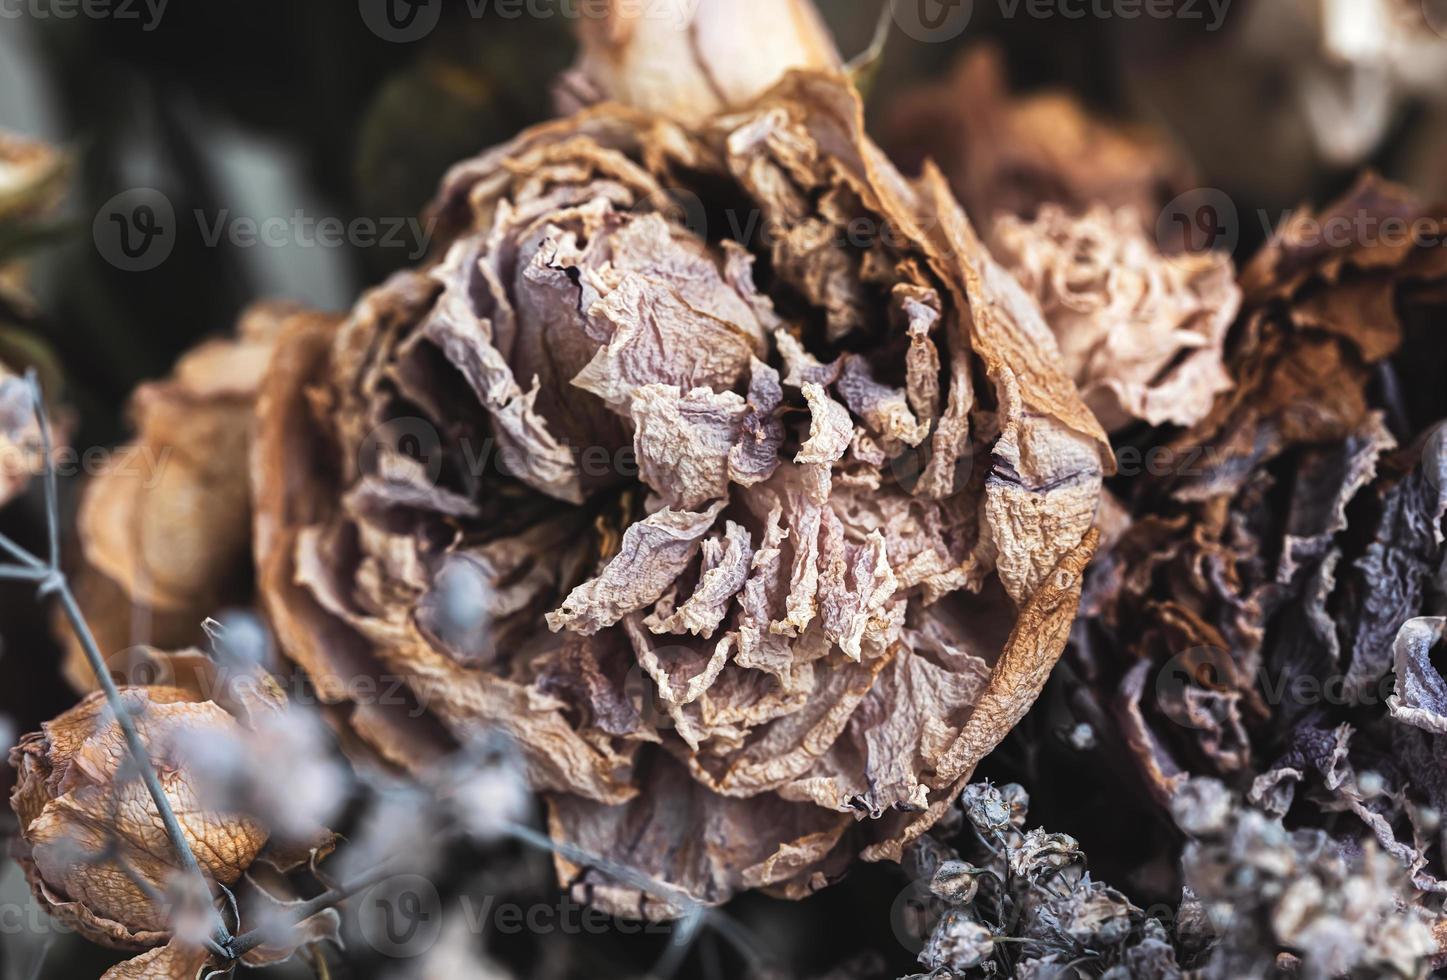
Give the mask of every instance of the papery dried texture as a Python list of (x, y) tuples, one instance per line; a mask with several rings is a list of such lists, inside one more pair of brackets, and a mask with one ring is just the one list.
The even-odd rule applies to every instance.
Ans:
[[(132, 397), (130, 408), (137, 440), (114, 451), (86, 488), (77, 519), (83, 562), (74, 574), (76, 592), (103, 652), (109, 657), (137, 643), (177, 648), (201, 640), (201, 621), (228, 603), (244, 602), (250, 594), (250, 512), (248, 462), (253, 403), (279, 333), (291, 322), (326, 318), (287, 304), (258, 304), (242, 316), (233, 338), (211, 340), (184, 355), (168, 379), (140, 386)], [(67, 647), (65, 676), (81, 691), (95, 686), (77, 640), (64, 622), (56, 626)]]
[(608, 99), (694, 125), (722, 112), (742, 108), (777, 83), (788, 69), (840, 70), (842, 63), (831, 35), (811, 0), (658, 0), (642, 4), (621, 0), (605, 0), (608, 9), (579, 19), (580, 54), (577, 65), (559, 81), (557, 97), (565, 112)]
[[(929, 892), (918, 910), (934, 922), (917, 959), (935, 975), (995, 976), (1050, 977), (1065, 972), (1078, 977), (1177, 979), (1183, 976), (1163, 922), (1148, 916), (1118, 891), (1092, 879), (1085, 869), (1086, 857), (1073, 837), (1026, 828), (1029, 798), (1021, 786), (978, 783), (968, 786), (959, 802), (970, 831), (961, 836), (961, 853), (928, 869)], [(936, 835), (930, 834), (915, 846), (923, 851)]]
[[(1441, 351), (1447, 260), (1429, 233), (1442, 227), (1443, 209), (1424, 209), (1399, 189), (1367, 177), (1347, 197), (1318, 214), (1298, 212), (1241, 275), (1246, 304), (1227, 361), (1235, 383), (1201, 423), (1159, 449), (1165, 470), (1147, 472), (1134, 487), (1135, 522), (1112, 549), (1101, 603), (1113, 635), (1096, 649), (1116, 659), (1103, 675), (1117, 678), (1127, 740), (1158, 800), (1165, 801), (1192, 771), (1253, 781), (1260, 804), (1283, 814), (1303, 773), (1312, 778), (1318, 805), (1357, 817), (1343, 832), (1371, 839), (1408, 869), (1419, 888), (1438, 890), (1442, 875), (1426, 869), (1421, 828), (1403, 799), (1408, 787), (1428, 796), (1429, 767), (1397, 775), (1387, 769), (1395, 741), (1381, 690), (1397, 625), (1420, 613), (1443, 561), (1442, 439), (1433, 392), (1400, 381), (1417, 374), (1422, 351)], [(1342, 744), (1359, 771), (1380, 770), (1395, 796), (1372, 796), (1340, 773), (1328, 776), (1305, 748), (1346, 722)], [(1421, 220), (1418, 243), (1389, 231)]]
[[(20, 827), (11, 848), (42, 908), (92, 941), (121, 949), (148, 951), (112, 970), (107, 977), (156, 976), (191, 978), (210, 955), (170, 917), (183, 907), (188, 884), (154, 803), (132, 760), (122, 731), (100, 691), (20, 741), (9, 755), (18, 777), (10, 799)], [(168, 800), (208, 881), (236, 887), (245, 900), (251, 891), (237, 882), (259, 859), (282, 872), (330, 854), (335, 838), (319, 825), (287, 839), (274, 837), (255, 815), (217, 806), (205, 773), (196, 770), (195, 745), (226, 740), (242, 753), (256, 725), (285, 712), (285, 696), (269, 675), (254, 666), (222, 666), (200, 651), (146, 652), (151, 671), (175, 683), (120, 689)], [(300, 943), (331, 937), (334, 913), (324, 913), (302, 922), (293, 942), (269, 943), (247, 954), (244, 962), (254, 966), (288, 959)], [(151, 897), (159, 893), (178, 903), (162, 906)]]
[(983, 45), (964, 54), (947, 79), (907, 92), (896, 99), (882, 120), (881, 140), (893, 159), (908, 169), (917, 169), (928, 159), (938, 163), (973, 220), (989, 230), (1001, 213), (1033, 219), (1042, 204), (1054, 203), (1073, 213), (1099, 204), (1114, 209), (1131, 207), (1150, 228), (1165, 203), (1191, 186), (1191, 169), (1162, 134), (1144, 127), (1110, 121), (1093, 115), (1069, 93), (1052, 91), (1025, 95), (1011, 93), (1000, 52)]
[[(134, 879), (163, 894), (172, 887), (180, 869), (151, 798), (129, 759), (122, 733), (99, 691), (19, 743), (9, 758), (19, 774), (11, 802), (21, 825), (15, 853), (42, 907), (93, 941), (125, 949), (145, 949), (168, 941), (170, 927), (165, 914)], [(234, 728), (236, 721), (214, 702), (198, 702), (180, 688), (125, 688), (124, 698), (157, 769), (162, 786), (208, 879), (224, 884), (233, 884), (261, 851), (267, 836), (264, 828), (247, 818), (208, 811), (200, 802), (192, 777), (181, 761), (181, 742), (197, 731)]]
[(1129, 207), (1114, 211), (1100, 205), (1075, 218), (1057, 205), (1044, 205), (1034, 222), (1008, 215), (995, 224), (991, 246), (999, 259), (1039, 301), (1060, 347), (1065, 366), (1104, 428), (1113, 432), (1135, 421), (1190, 426), (1208, 414), (1217, 395), (1229, 388), (1232, 382), (1222, 362), (1226, 335), (1240, 308), (1241, 295), (1229, 255), (1209, 253), (1166, 257), (1142, 229), (1142, 216)]
[[(748, 887), (801, 897), (832, 881), (856, 855), (890, 859), (941, 815), (962, 781), (1030, 705), (1064, 641), (1096, 535), (1091, 529), (1106, 453), (1104, 435), (1065, 374), (1038, 306), (990, 257), (936, 173), (911, 186), (862, 135), (858, 100), (839, 78), (798, 73), (755, 105), (692, 129), (634, 110), (605, 106), (524, 133), (512, 143), (453, 168), (435, 205), (444, 252), (433, 266), (399, 275), (363, 299), (342, 328), (288, 331), (263, 391), (254, 468), (261, 587), (283, 645), (364, 741), (389, 760), (415, 769), (483, 727), (503, 728), (520, 743), (531, 782), (548, 795), (552, 833), (715, 904)], [(620, 915), (675, 915), (680, 898), (653, 895), (560, 860), (564, 880)], [(400, 681), (416, 704), (353, 703), (356, 676)], [(470, 617), (447, 613), (461, 587), (474, 596)]]

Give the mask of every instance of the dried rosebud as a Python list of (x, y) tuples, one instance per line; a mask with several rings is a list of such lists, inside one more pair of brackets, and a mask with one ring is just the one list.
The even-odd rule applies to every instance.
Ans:
[(996, 223), (991, 243), (996, 255), (1038, 299), (1060, 347), (1065, 365), (1104, 428), (1112, 432), (1140, 419), (1152, 425), (1194, 425), (1210, 411), (1216, 396), (1230, 387), (1231, 380), (1222, 362), (1224, 342), (1242, 302), (1232, 263), (1226, 255), (1196, 254), (1166, 257), (1143, 230), (1142, 216), (1127, 207), (1116, 211), (1098, 205), (1077, 218), (1055, 205), (1046, 205), (1031, 223), (1008, 215)]
[(961, 910), (950, 910), (932, 933), (919, 955), (919, 962), (930, 969), (962, 971), (979, 968), (994, 955), (994, 941), (990, 929)]
[[(24, 737), (9, 755), (18, 777), (10, 799), (21, 830), (13, 849), (42, 907), (87, 938), (119, 949), (148, 951), (108, 973), (107, 978), (172, 976), (189, 980), (209, 956), (203, 945), (218, 921), (209, 889), (183, 872), (154, 803), (129, 754), (123, 733), (101, 692), (96, 692), (37, 732)], [(192, 674), (200, 686), (219, 693), (214, 701), (178, 686), (123, 687), (122, 696), (206, 882), (233, 886), (260, 856), (283, 870), (330, 851), (331, 835), (319, 826), (308, 827), (310, 837), (273, 838), (268, 828), (247, 811), (217, 806), (193, 753), (203, 743), (247, 744), (257, 720), (285, 715), (281, 691), (261, 677), (253, 685), (224, 684)], [(291, 944), (255, 950), (245, 960), (255, 965), (286, 959), (313, 929), (329, 935), (328, 923), (309, 918)], [(200, 662), (200, 654), (175, 655), (189, 667)], [(272, 760), (272, 776), (278, 776), (287, 766)]]
[[(1103, 433), (1061, 369), (1039, 308), (991, 258), (937, 176), (906, 183), (862, 134), (858, 98), (839, 78), (796, 73), (756, 104), (695, 127), (611, 105), (525, 132), (510, 144), (453, 168), (437, 201), (440, 259), (365, 296), (339, 331), (312, 324), (284, 334), (262, 395), (254, 467), (261, 590), (282, 645), (379, 754), (418, 771), (486, 729), (502, 730), (518, 743), (530, 783), (547, 796), (552, 834), (717, 903), (748, 887), (799, 897), (820, 888), (853, 858), (890, 859), (946, 813), (971, 770), (1030, 705), (1065, 639), (1095, 535), (1091, 526), (1107, 456)], [(562, 874), (606, 909), (661, 915), (676, 911), (594, 871), (560, 862)], [(356, 697), (356, 676), (398, 680), (408, 703)], [(658, 845), (663, 840), (709, 840), (706, 852)]]
[[(161, 647), (180, 648), (202, 641), (198, 624), (227, 604), (245, 599), (250, 546), (249, 493), (245, 479), (252, 405), (278, 335), (292, 320), (326, 319), (285, 304), (262, 304), (242, 315), (235, 339), (211, 341), (185, 355), (167, 380), (140, 386), (130, 402), (138, 439), (108, 455), (108, 465), (87, 486), (77, 519), (85, 562), (74, 574), (76, 592), (103, 651), (120, 651), (134, 642), (136, 620), (144, 623), (146, 640)], [(67, 646), (66, 675), (78, 690), (91, 690), (95, 683), (73, 633), (62, 625), (57, 629)]]
[(1027, 832), (1024, 836), (1009, 842), (1008, 859), (1011, 874), (1032, 881), (1052, 877), (1077, 865), (1084, 859), (1077, 841), (1068, 835), (1047, 833), (1042, 827)]
[(966, 905), (973, 901), (978, 891), (981, 870), (961, 861), (946, 861), (937, 869), (930, 883), (930, 891), (939, 898), (956, 905)]
[(697, 123), (721, 112), (742, 107), (777, 83), (789, 69), (839, 70), (842, 62), (826, 26), (810, 0), (660, 0), (644, 5), (613, 1), (607, 17), (585, 17), (579, 21), (581, 49), (578, 65), (560, 81), (560, 100), (567, 111), (608, 98), (687, 123)]
[[(99, 692), (21, 740), (9, 756), (18, 778), (10, 800), (21, 825), (15, 853), (41, 906), (91, 940), (122, 949), (143, 950), (167, 944), (174, 928), (169, 909), (149, 896), (170, 891), (180, 867), (148, 791), (130, 765), (123, 734)], [(234, 730), (238, 723), (214, 702), (195, 702), (179, 688), (125, 688), (123, 695), (174, 810), (187, 815), (182, 827), (207, 879), (232, 885), (263, 849), (268, 835), (263, 827), (248, 818), (209, 810), (200, 804), (193, 773), (185, 767), (177, 747), (200, 732)]]

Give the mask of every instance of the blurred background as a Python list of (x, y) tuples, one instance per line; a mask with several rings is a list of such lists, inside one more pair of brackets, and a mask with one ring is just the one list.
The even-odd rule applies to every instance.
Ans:
[[(74, 447), (107, 446), (127, 436), (124, 401), (139, 381), (163, 375), (181, 352), (207, 337), (227, 332), (244, 306), (262, 297), (280, 297), (343, 310), (361, 290), (426, 253), (426, 226), (418, 220), (444, 168), (553, 114), (552, 81), (574, 56), (568, 2), (444, 2), (434, 25), (411, 39), (378, 24), (369, 1), (217, 0), (201, 3), (123, 0), (86, 7), (68, 0), (0, 0), (0, 128), (54, 144), (67, 156), (70, 193), (27, 254), (30, 303), (0, 306), (0, 344), (23, 347), (72, 423)], [(1153, 146), (1157, 207), (1188, 190), (1219, 192), (1234, 208), (1234, 225), (1220, 243), (1248, 258), (1287, 209), (1340, 192), (1367, 165), (1431, 198), (1447, 195), (1447, 3), (1430, 0), (993, 0), (896, 0), (881, 58), (864, 75), (870, 128), (904, 167), (916, 170), (926, 156), (940, 160), (978, 223), (986, 206), (1029, 210), (1031, 197), (992, 199), (993, 183), (972, 182), (971, 168), (1010, 125), (991, 106), (1034, 97), (1070, 99), (1091, 118)], [(817, 976), (852, 952), (883, 951), (884, 971), (907, 968), (913, 956), (891, 934), (888, 909), (899, 883), (872, 866), (799, 909), (759, 900), (755, 924), (794, 937), (798, 970)], [(23, 733), (72, 704), (46, 623), (27, 589), (0, 588), (0, 714)], [(1097, 874), (1134, 889), (1142, 905), (1157, 897), (1148, 870), (1110, 867), (1111, 843), (1153, 832), (1112, 811), (1108, 772), (1080, 770), (1080, 785), (1038, 786), (1030, 818), (1076, 836), (1105, 864)], [(175, 210), (165, 260), (130, 269), (105, 242), (107, 209), (141, 189), (158, 190)], [(1060, 678), (983, 775), (1023, 779), (1071, 730), (1067, 681)], [(846, 59), (869, 48), (887, 0), (819, 0)], [(657, 952), (663, 937), (600, 938), (600, 977)], [(41, 501), (34, 492), (0, 512), (0, 531), (35, 545)], [(96, 975), (106, 956), (73, 942), (45, 975)], [(283, 219), (290, 230), (279, 244), (249, 243), (229, 232), (244, 220)], [(372, 223), (376, 241), (319, 242), (322, 221)], [(1069, 140), (1070, 114), (1045, 113), (1038, 138)], [(1032, 177), (1031, 160), (992, 162), (1018, 190)], [(8, 896), (24, 890), (12, 866), (0, 881)], [(6, 935), (7, 969), (19, 970), (14, 935)], [(1109, 154), (1113, 147), (1086, 139), (1083, 153)]]

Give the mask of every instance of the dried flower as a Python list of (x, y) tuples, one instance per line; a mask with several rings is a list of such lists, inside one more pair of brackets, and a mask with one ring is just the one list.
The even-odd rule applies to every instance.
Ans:
[[(1368, 841), (1362, 850), (1339, 844), (1320, 831), (1287, 831), (1279, 821), (1233, 802), (1228, 819), (1188, 844), (1183, 860), (1187, 885), (1209, 912), (1217, 940), (1203, 977), (1266, 976), (1284, 951), (1299, 956), (1301, 977), (1324, 978), (1352, 975), (1426, 976), (1427, 959), (1438, 950), (1431, 927), (1433, 916), (1405, 899), (1410, 887), (1399, 864)], [(1197, 799), (1230, 797), (1223, 786), (1211, 780), (1197, 779), (1184, 785)]]
[[(312, 323), (285, 332), (263, 391), (254, 466), (261, 589), (283, 645), (328, 699), (350, 703), (351, 726), (386, 759), (420, 769), (490, 727), (518, 743), (532, 784), (547, 794), (552, 834), (716, 903), (755, 886), (798, 898), (820, 888), (853, 857), (891, 858), (941, 816), (977, 762), (1025, 711), (1053, 662), (1076, 605), (1106, 453), (1103, 434), (1062, 371), (1040, 310), (991, 258), (936, 175), (909, 185), (861, 134), (859, 102), (838, 78), (798, 73), (753, 106), (695, 127), (610, 105), (526, 132), (510, 144), (452, 169), (435, 207), (446, 253), (368, 295), (337, 332)], [(601, 906), (627, 914), (675, 911), (605, 877), (560, 861), (564, 876)], [(418, 710), (358, 700), (346, 679), (360, 675), (403, 678)], [(474, 608), (463, 630), (446, 615), (461, 567)]]
[(1134, 421), (1189, 426), (1202, 419), (1232, 382), (1222, 363), (1226, 335), (1239, 310), (1241, 297), (1228, 256), (1207, 254), (1165, 257), (1143, 231), (1141, 215), (1128, 208), (1113, 212), (1100, 205), (1075, 218), (1056, 205), (1045, 205), (1032, 223), (1008, 215), (996, 223), (991, 246), (999, 259), (1039, 301), (1058, 343), (1066, 367), (1104, 428), (1113, 432)]
[[(141, 386), (132, 397), (131, 411), (138, 433), (136, 441), (113, 452), (108, 467), (88, 484), (77, 520), (85, 562), (73, 575), (76, 590), (102, 651), (121, 651), (140, 641), (175, 650), (201, 641), (201, 622), (228, 604), (247, 599), (250, 543), (249, 494), (245, 479), (252, 404), (279, 332), (294, 320), (327, 320), (285, 304), (262, 304), (244, 314), (235, 339), (211, 341), (183, 356), (169, 379)], [(56, 630), (67, 645), (66, 676), (78, 690), (93, 690), (94, 681), (72, 632), (62, 624)]]
[(580, 22), (581, 51), (577, 65), (559, 83), (559, 100), (567, 111), (610, 99), (694, 125), (722, 112), (742, 108), (777, 83), (788, 69), (840, 70), (841, 59), (826, 27), (810, 0), (665, 0), (644, 5), (612, 1), (607, 17), (585, 17)]
[(946, 904), (918, 958), (925, 967), (953, 976), (1108, 977), (1112, 980), (1141, 977), (1177, 980), (1181, 975), (1173, 947), (1161, 922), (1148, 917), (1119, 891), (1094, 881), (1084, 870), (1085, 857), (1072, 837), (1039, 829), (1024, 830), (1029, 800), (1020, 786), (982, 783), (968, 785), (959, 801), (976, 834), (964, 838), (962, 846), (971, 862), (947, 861), (936, 871), (931, 891)]

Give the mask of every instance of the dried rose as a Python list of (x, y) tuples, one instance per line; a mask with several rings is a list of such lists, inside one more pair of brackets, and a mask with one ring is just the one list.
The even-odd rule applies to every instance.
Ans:
[(1228, 362), (1235, 384), (1202, 422), (1163, 448), (1169, 472), (1149, 474), (1137, 488), (1137, 521), (1113, 548), (1104, 604), (1117, 655), (1120, 705), (1128, 742), (1158, 801), (1169, 803), (1192, 772), (1249, 781), (1256, 805), (1282, 816), (1300, 795), (1356, 817), (1355, 830), (1405, 867), (1417, 889), (1441, 893), (1447, 880), (1429, 845), (1436, 828), (1417, 800), (1443, 798), (1430, 730), (1431, 678), (1407, 640), (1397, 649), (1402, 698), (1389, 714), (1384, 691), (1398, 626), (1424, 612), (1444, 559), (1442, 520), (1447, 507), (1438, 421), (1447, 410), (1440, 389), (1422, 380), (1440, 372), (1445, 350), (1440, 332), (1447, 306), (1447, 252), (1436, 244), (1447, 210), (1423, 208), (1402, 190), (1369, 177), (1322, 213), (1297, 212), (1241, 275), (1246, 311), (1235, 328)]
[(834, 41), (810, 0), (655, 0), (647, 5), (611, 0), (606, 17), (592, 16), (579, 19), (581, 49), (577, 65), (560, 80), (559, 101), (570, 111), (608, 98), (691, 125), (720, 113), (743, 107), (777, 83), (788, 68), (836, 71), (842, 66)]
[[(245, 601), (249, 589), (250, 509), (246, 473), (253, 401), (279, 332), (292, 321), (325, 318), (285, 304), (259, 304), (240, 318), (235, 339), (209, 341), (182, 357), (169, 379), (140, 386), (130, 403), (138, 438), (108, 455), (106, 465), (87, 486), (77, 518), (84, 562), (74, 573), (75, 588), (102, 650), (111, 656), (139, 640), (175, 649), (201, 641), (201, 622), (226, 604)], [(73, 634), (63, 623), (56, 630), (67, 646), (65, 674), (79, 690), (93, 690), (95, 681)]]
[(1146, 128), (1120, 125), (1091, 115), (1073, 96), (1059, 91), (1020, 96), (1010, 92), (1001, 54), (989, 46), (979, 46), (964, 54), (948, 79), (909, 91), (897, 98), (884, 118), (881, 139), (893, 159), (912, 171), (931, 159), (939, 165), (974, 221), (989, 230), (1000, 213), (1033, 218), (1042, 204), (1055, 203), (1075, 213), (1099, 204), (1113, 210), (1130, 207), (1151, 224), (1166, 202), (1191, 186), (1190, 169), (1162, 135)]
[[(861, 133), (859, 101), (838, 77), (798, 73), (750, 108), (694, 127), (611, 105), (540, 127), (450, 173), (436, 205), (445, 256), (368, 294), (337, 332), (313, 323), (285, 332), (262, 394), (254, 471), (260, 587), (283, 647), (383, 757), (416, 769), (488, 726), (507, 730), (521, 746), (532, 784), (547, 795), (553, 836), (637, 868), (711, 904), (749, 887), (797, 897), (823, 887), (854, 857), (891, 858), (939, 817), (978, 761), (1027, 709), (1052, 665), (1076, 606), (1106, 452), (1103, 434), (1064, 373), (1039, 308), (985, 250), (937, 173), (908, 184)], [(667, 915), (677, 906), (563, 861), (562, 876), (617, 913)], [(404, 684), (409, 700), (358, 694), (358, 676), (376, 693)]]
[[(191, 980), (210, 954), (202, 947), (212, 924), (211, 899), (183, 874), (153, 802), (130, 757), (123, 733), (102, 694), (98, 691), (18, 743), (9, 756), (18, 777), (10, 799), (21, 831), (12, 848), (42, 907), (91, 941), (144, 954), (111, 970), (107, 978), (172, 976)], [(317, 824), (295, 829), (287, 838), (274, 837), (250, 810), (218, 808), (212, 788), (216, 774), (198, 771), (197, 745), (227, 743), (243, 754), (273, 718), (288, 716), (282, 692), (264, 671), (224, 668), (195, 650), (176, 653), (147, 652), (155, 669), (184, 686), (122, 687), (122, 696), (207, 881), (238, 887), (248, 908), (257, 887), (239, 880), (259, 857), (283, 871), (331, 851), (332, 836)], [(287, 959), (301, 943), (332, 937), (338, 921), (333, 911), (308, 919), (289, 940), (255, 949), (244, 961), (255, 966)]]
[(1056, 205), (1045, 205), (1033, 222), (1006, 215), (995, 226), (991, 245), (997, 257), (1039, 301), (1059, 344), (1064, 364), (1104, 428), (1113, 432), (1138, 419), (1153, 425), (1191, 425), (1203, 418), (1231, 381), (1222, 363), (1224, 342), (1241, 304), (1231, 261), (1225, 255), (1191, 254), (1165, 257), (1143, 231), (1141, 216), (1129, 207), (1114, 211), (1100, 205), (1075, 218)]

